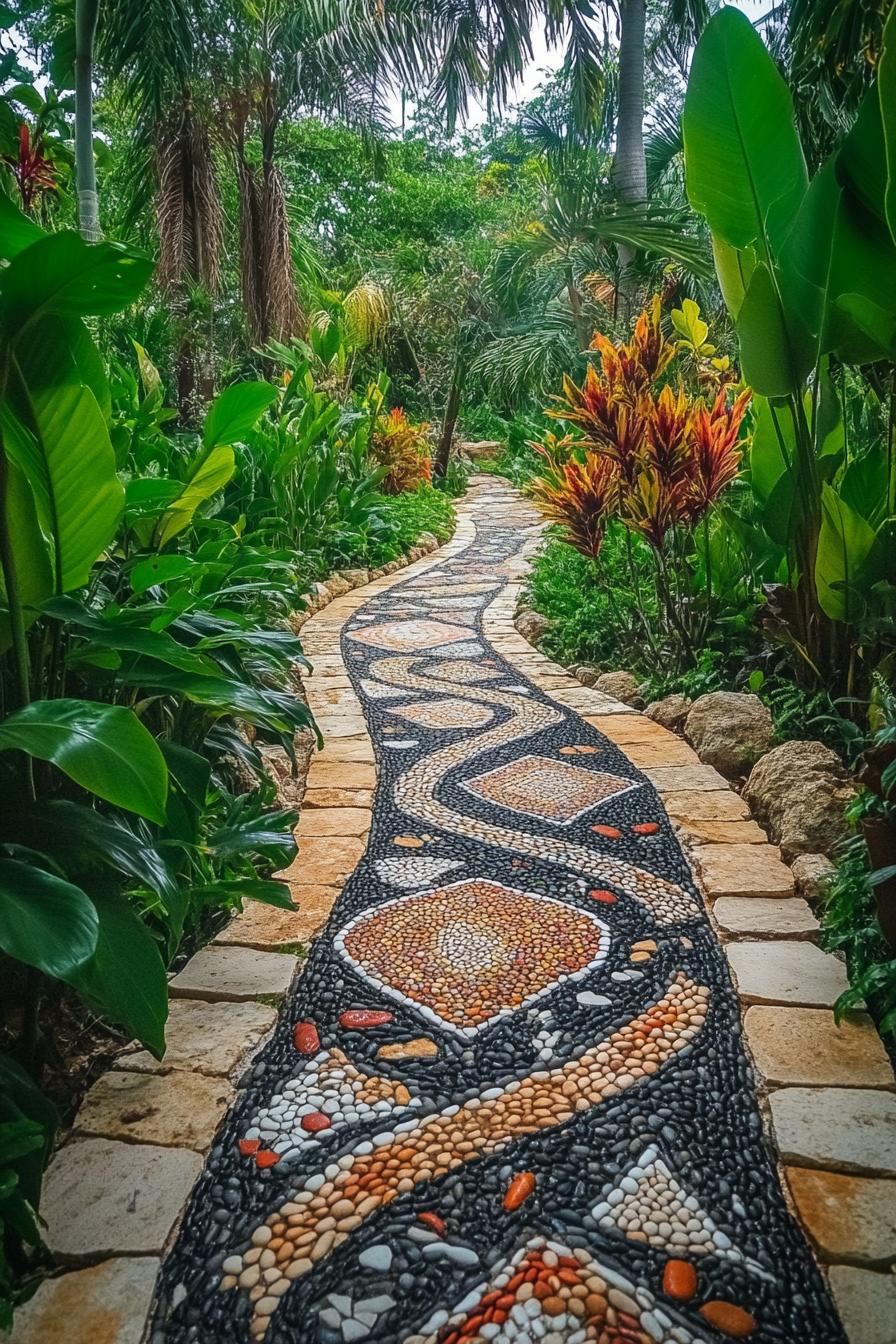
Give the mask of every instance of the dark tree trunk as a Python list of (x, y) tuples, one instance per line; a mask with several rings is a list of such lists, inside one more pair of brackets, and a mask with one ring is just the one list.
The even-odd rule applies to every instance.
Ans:
[(462, 356), (459, 351), (455, 358), (452, 380), (442, 424), (441, 433), (434, 460), (434, 475), (436, 480), (443, 480), (447, 473), (455, 430), (460, 410), (465, 374), (465, 365)]

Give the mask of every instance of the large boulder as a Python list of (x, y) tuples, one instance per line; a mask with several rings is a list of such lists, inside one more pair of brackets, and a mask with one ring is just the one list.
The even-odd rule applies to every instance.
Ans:
[(514, 622), (516, 629), (530, 644), (537, 645), (544, 635), (552, 626), (553, 622), (548, 618), (530, 608), (523, 608), (517, 615)]
[(773, 742), (773, 726), (770, 711), (755, 695), (731, 692), (712, 692), (700, 696), (689, 709), (685, 723), (685, 735), (703, 762), (712, 766), (728, 778), (734, 778), (747, 773), (760, 757), (771, 749)]
[(830, 854), (847, 829), (843, 811), (856, 794), (855, 786), (848, 781), (845, 770), (838, 756), (822, 743), (815, 741), (790, 741), (780, 745), (761, 758), (752, 769), (744, 789), (744, 797), (757, 819), (764, 824), (788, 861), (801, 854)]
[(645, 711), (646, 716), (672, 732), (680, 730), (683, 726), (692, 702), (688, 697), (674, 692), (648, 705)]
[(604, 673), (597, 678), (594, 684), (594, 689), (619, 701), (633, 708), (642, 709), (645, 703), (640, 690), (641, 684), (635, 675), (627, 671), (615, 671)]

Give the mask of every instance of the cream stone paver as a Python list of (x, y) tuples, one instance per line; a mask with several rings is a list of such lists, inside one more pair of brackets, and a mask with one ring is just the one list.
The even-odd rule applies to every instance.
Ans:
[(751, 897), (790, 896), (794, 890), (794, 880), (790, 869), (781, 861), (779, 848), (768, 844), (710, 844), (694, 846), (691, 850), (691, 856), (704, 889), (711, 899), (720, 896)]
[(290, 882), (290, 890), (296, 908), (292, 911), (258, 902), (249, 902), (241, 914), (235, 917), (215, 938), (214, 943), (268, 949), (307, 944), (318, 932), (327, 919), (340, 890), (338, 886), (306, 886)]
[(355, 738), (339, 739), (327, 742), (323, 748), (313, 756), (309, 772), (314, 769), (324, 765), (336, 763), (341, 764), (354, 763), (374, 765), (375, 759), (372, 745), (366, 735)]
[(875, 1272), (844, 1265), (835, 1265), (830, 1267), (829, 1280), (836, 1307), (850, 1344), (892, 1344), (896, 1336), (896, 1277), (892, 1273)]
[[(896, 1176), (896, 1094), (860, 1088), (785, 1088), (772, 1093), (770, 1100), (774, 1134), (782, 1160), (788, 1163), (882, 1176)], [(895, 1184), (892, 1197), (896, 1200)]]
[(886, 1179), (862, 1177), (801, 1167), (785, 1166), (785, 1176), (802, 1222), (822, 1258), (829, 1261), (888, 1267), (896, 1263), (896, 1182)]
[(211, 945), (201, 949), (170, 982), (170, 991), (173, 997), (186, 997), (210, 1000), (246, 1000), (286, 993), (296, 969), (296, 961), (293, 956), (271, 951), (261, 952), (249, 947)]
[(319, 689), (306, 683), (307, 701), (310, 707), (315, 710), (319, 707), (324, 707), (324, 713), (331, 713), (334, 707), (340, 708), (346, 706), (356, 710), (360, 704), (353, 690), (343, 688), (335, 689)]
[(686, 767), (699, 764), (699, 759), (691, 747), (681, 739), (669, 734), (667, 740), (644, 740), (627, 744), (622, 748), (630, 761), (640, 769), (680, 766)]
[(76, 1118), (75, 1132), (91, 1136), (205, 1151), (210, 1145), (220, 1122), (235, 1096), (227, 1080), (198, 1073), (157, 1074), (113, 1069), (99, 1078), (86, 1095)]
[(298, 881), (306, 885), (342, 885), (354, 870), (365, 850), (365, 841), (356, 837), (321, 837), (300, 839), (298, 856), (288, 868), (281, 871), (278, 876), (290, 882)]
[(331, 742), (335, 739), (347, 739), (362, 738), (367, 740), (367, 732), (365, 720), (362, 716), (349, 714), (341, 715), (330, 714), (326, 715), (315, 714), (317, 727), (327, 742)]
[(681, 832), (685, 840), (691, 844), (699, 845), (722, 844), (748, 844), (752, 845), (767, 844), (768, 837), (754, 820), (725, 821), (711, 820), (689, 820), (672, 817), (673, 823)]
[(45, 1176), (41, 1202), (41, 1216), (46, 1221), (45, 1241), (51, 1252), (62, 1260), (93, 1260), (123, 1255), (155, 1255), (161, 1252), (203, 1165), (199, 1154), (191, 1150), (84, 1137), (67, 1143), (52, 1161)]
[(713, 768), (706, 765), (670, 765), (646, 767), (643, 772), (660, 794), (699, 791), (716, 791), (727, 788), (727, 780)]
[(694, 824), (705, 821), (722, 822), (735, 822), (750, 818), (749, 808), (743, 800), (728, 787), (724, 789), (692, 790), (664, 792), (663, 801), (666, 811), (673, 820)]
[[(249, 1001), (210, 1003), (202, 1000), (172, 999), (165, 1031), (166, 1049), (161, 1062), (144, 1049), (120, 1055), (112, 1067), (149, 1073), (164, 1073), (172, 1070), (189, 1071), (215, 1076), (235, 1076), (269, 1033), (276, 1020), (276, 1013), (270, 1006)], [(276, 913), (273, 907), (263, 907), (267, 913)]]
[(752, 938), (812, 938), (819, 929), (819, 923), (807, 902), (800, 898), (720, 897), (713, 903), (712, 911), (713, 917), (722, 932)]
[(765, 941), (745, 941), (725, 944), (725, 952), (734, 975), (741, 998), (752, 1003), (785, 1003), (832, 1008), (838, 998), (849, 987), (845, 967), (838, 959), (809, 942)]
[(853, 1087), (893, 1089), (896, 1085), (889, 1059), (877, 1031), (865, 1013), (849, 1013), (838, 1027), (830, 1010), (761, 1005), (749, 1007), (744, 1019), (746, 1039), (759, 1074), (767, 1085)]
[(325, 836), (346, 837), (359, 837), (367, 834), (371, 825), (372, 814), (371, 809), (347, 806), (336, 806), (325, 808), (310, 808), (302, 812), (296, 834), (299, 841), (308, 838)]
[(100, 1264), (45, 1280), (31, 1299), (17, 1307), (11, 1335), (5, 1337), (9, 1344), (141, 1344), (145, 1318), (150, 1307), (160, 1261), (157, 1257), (141, 1256), (110, 1259)]
[(320, 755), (312, 758), (309, 770), (306, 794), (316, 789), (329, 788), (374, 790), (376, 783), (376, 769), (372, 763), (347, 761), (323, 760)]
[(374, 789), (327, 787), (311, 787), (306, 789), (302, 801), (303, 808), (308, 809), (339, 807), (360, 807), (373, 808)]

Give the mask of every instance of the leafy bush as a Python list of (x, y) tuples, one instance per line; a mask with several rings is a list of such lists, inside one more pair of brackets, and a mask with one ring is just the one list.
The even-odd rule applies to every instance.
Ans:
[[(663, 337), (659, 297), (637, 318), (631, 341), (615, 344), (598, 332), (592, 343), (602, 356), (600, 373), (592, 362), (580, 388), (568, 377), (549, 415), (563, 423), (564, 436), (547, 435), (536, 447), (547, 466), (529, 483), (529, 492), (550, 519), (562, 524), (569, 542), (582, 554), (598, 562), (610, 518), (619, 520), (631, 537), (643, 540), (658, 621), (642, 619), (640, 635), (650, 669), (679, 673), (694, 666), (722, 612), (713, 582), (712, 508), (739, 471), (738, 435), (750, 394), (745, 390), (728, 405), (727, 367), (714, 371), (696, 307), (676, 315), (690, 339), (674, 343)], [(702, 386), (711, 386), (710, 400), (686, 392), (684, 361), (675, 362), (684, 349)], [(641, 591), (632, 541), (625, 552), (631, 574), (621, 586), (635, 595)]]
[(896, 960), (882, 933), (878, 917), (866, 846), (859, 835), (847, 841), (827, 894), (822, 920), (821, 943), (827, 950), (842, 952), (846, 960), (850, 987), (837, 1001), (834, 1012), (838, 1020), (848, 1011), (868, 1004), (877, 1019), (881, 1032), (896, 1041)]
[(377, 465), (386, 470), (380, 485), (384, 493), (394, 495), (414, 489), (431, 478), (431, 461), (427, 433), (429, 426), (425, 423), (415, 423), (410, 421), (402, 408), (397, 407), (376, 418), (370, 442), (370, 456)]
[(398, 495), (381, 498), (382, 516), (391, 529), (389, 538), (374, 546), (367, 557), (369, 565), (375, 568), (396, 558), (411, 548), (423, 532), (429, 532), (441, 542), (447, 541), (453, 533), (456, 519), (455, 511), (448, 494), (425, 482), (414, 491), (406, 491)]

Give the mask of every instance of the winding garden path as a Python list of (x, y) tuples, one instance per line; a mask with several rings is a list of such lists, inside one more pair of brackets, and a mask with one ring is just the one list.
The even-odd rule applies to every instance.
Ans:
[[(892, 1071), (872, 1026), (862, 1015), (836, 1028), (829, 1007), (845, 984), (842, 966), (811, 941), (817, 925), (775, 850), (722, 779), (675, 736), (618, 702), (583, 687), (515, 633), (512, 609), (541, 525), (535, 512), (505, 482), (479, 481), (461, 504), (456, 538), (435, 554), (338, 597), (304, 625), (303, 641), (315, 667), (305, 686), (327, 744), (312, 760), (290, 880), (299, 913), (253, 905), (175, 976), (165, 1061), (129, 1052), (92, 1089), (44, 1184), (48, 1244), (64, 1267), (18, 1315), (12, 1344), (66, 1337), (68, 1344), (451, 1344), (483, 1340), (593, 1344), (844, 1344), (893, 1344), (896, 1309)], [(836, 1309), (800, 1224), (827, 1269)], [(299, 978), (295, 957), (316, 932)]]
[[(843, 1336), (808, 1249), (786, 1209), (762, 1132), (727, 967), (660, 799), (620, 746), (600, 730), (627, 707), (583, 689), (578, 702), (591, 721), (546, 695), (489, 645), (503, 586), (519, 572), (519, 553), (537, 519), (506, 486), (479, 489), (468, 513), (477, 530), (469, 545), (360, 606), (342, 630), (342, 656), (352, 684), (331, 690), (322, 717), (325, 733), (352, 733), (354, 695), (361, 701), (380, 767), (370, 838), (209, 1160), (164, 1273), (152, 1344), (391, 1340), (409, 1344), (480, 1339), (635, 1342), (736, 1338), (833, 1344)], [(313, 849), (338, 849), (318, 812)]]

